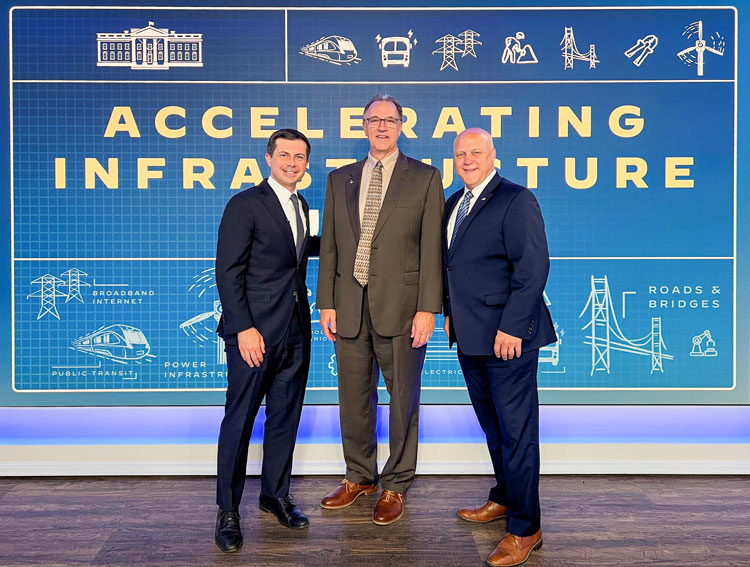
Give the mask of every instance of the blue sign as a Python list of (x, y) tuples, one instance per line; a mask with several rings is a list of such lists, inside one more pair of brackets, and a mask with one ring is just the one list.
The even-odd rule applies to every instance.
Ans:
[[(217, 227), (226, 201), (269, 175), (263, 157), (268, 136), (277, 128), (294, 127), (306, 133), (313, 144), (309, 170), (301, 184), (312, 210), (312, 229), (319, 228), (327, 173), (365, 156), (368, 148), (361, 126), (362, 106), (374, 93), (390, 92), (406, 107), (400, 150), (440, 168), (447, 196), (463, 187), (452, 162), (452, 139), (466, 127), (481, 127), (493, 134), (500, 174), (533, 190), (545, 216), (552, 264), (545, 296), (557, 329), (559, 342), (540, 350), (539, 388), (544, 403), (747, 403), (750, 384), (747, 368), (737, 368), (738, 224), (744, 216), (737, 206), (737, 14), (733, 8), (431, 9), (316, 9), (294, 8), (131, 9), (18, 7), (11, 10), (11, 278), (12, 355), (0, 396), (3, 405), (221, 404), (226, 381), (224, 345), (214, 332), (221, 310), (213, 274)], [(468, 403), (463, 376), (439, 321), (429, 344), (422, 379), (423, 403)], [(319, 330), (314, 302), (317, 258), (308, 269), (314, 334), (307, 403), (337, 403), (334, 349)]]

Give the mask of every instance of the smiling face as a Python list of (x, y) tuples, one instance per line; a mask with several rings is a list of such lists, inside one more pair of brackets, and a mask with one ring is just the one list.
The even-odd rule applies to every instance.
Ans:
[(307, 151), (307, 147), (304, 141), (300, 139), (289, 140), (281, 138), (277, 139), (273, 155), (265, 154), (266, 161), (271, 169), (271, 177), (291, 192), (295, 190), (297, 182), (304, 176), (308, 162)]
[(493, 171), (496, 154), (490, 135), (486, 131), (479, 129), (470, 129), (459, 134), (454, 143), (454, 151), (455, 169), (467, 188), (471, 190), (478, 186)]
[[(370, 153), (376, 160), (381, 160), (396, 150), (398, 138), (402, 129), (401, 116), (399, 116), (396, 107), (393, 103), (386, 101), (377, 101), (370, 106), (363, 118), (363, 127), (370, 143)], [(389, 127), (385, 120), (380, 120), (378, 125), (370, 125), (367, 120), (371, 118), (379, 118), (384, 119), (389, 118), (397, 120), (395, 127)]]

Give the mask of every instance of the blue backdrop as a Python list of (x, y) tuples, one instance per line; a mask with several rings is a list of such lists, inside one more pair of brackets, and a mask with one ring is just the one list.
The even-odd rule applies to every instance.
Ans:
[[(268, 135), (278, 127), (295, 127), (308, 132), (314, 147), (304, 190), (316, 220), (322, 212), (325, 177), (335, 166), (364, 157), (368, 147), (360, 127), (361, 107), (375, 92), (390, 92), (407, 107), (400, 149), (441, 169), (447, 196), (462, 187), (452, 164), (452, 139), (464, 127), (479, 126), (493, 132), (501, 174), (534, 190), (546, 219), (552, 266), (546, 297), (561, 340), (542, 350), (539, 383), (543, 403), (749, 404), (747, 242), (741, 230), (748, 211), (738, 187), (738, 154), (745, 140), (738, 138), (738, 71), (738, 11), (732, 8), (428, 9), (187, 8), (179, 9), (38, 8), (19, 6), (11, 9), (9, 23), (9, 191), (5, 223), (9, 249), (4, 310), (8, 333), (0, 393), (2, 405), (222, 404), (226, 365), (214, 329), (220, 309), (212, 271), (217, 226), (226, 200), (268, 174), (263, 156)], [(467, 403), (462, 374), (439, 323), (428, 349), (423, 378), (423, 403)], [(307, 402), (336, 403), (336, 363), (330, 343), (315, 333)], [(314, 299), (318, 261), (312, 259), (308, 283)]]

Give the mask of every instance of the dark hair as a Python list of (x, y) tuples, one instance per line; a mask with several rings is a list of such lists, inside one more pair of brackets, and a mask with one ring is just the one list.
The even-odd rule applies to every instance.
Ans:
[(312, 148), (307, 137), (296, 129), (281, 129), (274, 132), (269, 138), (267, 146), (267, 153), (272, 156), (275, 150), (277, 139), (281, 138), (287, 140), (301, 140), (305, 142), (307, 149), (307, 157), (308, 159)]
[(396, 108), (398, 114), (398, 118), (403, 121), (403, 113), (401, 104), (391, 95), (387, 94), (377, 94), (368, 102), (364, 108), (363, 115), (365, 114), (370, 106), (376, 102), (383, 101), (392, 103)]

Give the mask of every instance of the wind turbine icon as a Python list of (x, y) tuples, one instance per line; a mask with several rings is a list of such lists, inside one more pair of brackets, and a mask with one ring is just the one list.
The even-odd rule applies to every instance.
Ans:
[(697, 62), (697, 76), (703, 76), (704, 58), (704, 52), (706, 51), (723, 57), (724, 49), (724, 41), (722, 37), (717, 34), (719, 41), (718, 47), (713, 37), (712, 39), (713, 46), (708, 46), (706, 41), (703, 38), (703, 21), (699, 20), (688, 25), (685, 29), (682, 35), (690, 38), (697, 34), (698, 37), (694, 45), (679, 52), (677, 56), (690, 66), (693, 62)]

